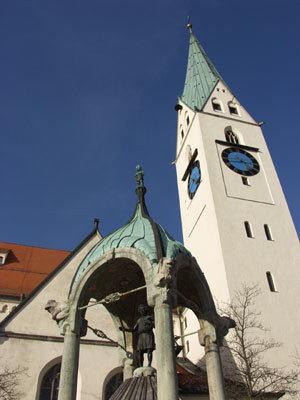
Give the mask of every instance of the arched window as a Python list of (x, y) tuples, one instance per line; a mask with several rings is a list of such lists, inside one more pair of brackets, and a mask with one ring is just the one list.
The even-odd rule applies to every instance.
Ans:
[(212, 101), (212, 106), (214, 111), (223, 112), (222, 105), (221, 101), (216, 98), (213, 98)]
[(239, 139), (237, 134), (233, 132), (232, 128), (231, 127), (227, 127), (225, 130), (225, 138), (228, 143), (240, 144), (239, 143)]
[(61, 363), (58, 363), (51, 367), (45, 374), (42, 380), (40, 390), (39, 400), (57, 400), (58, 398), (59, 382), (60, 377)]
[(109, 400), (114, 393), (119, 387), (123, 382), (123, 372), (118, 368), (116, 368), (117, 371), (111, 375), (108, 376), (109, 379), (104, 381), (104, 393), (103, 400)]

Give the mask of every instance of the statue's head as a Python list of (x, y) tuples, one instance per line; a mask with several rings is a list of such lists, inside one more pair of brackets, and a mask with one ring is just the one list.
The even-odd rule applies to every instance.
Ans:
[(140, 304), (138, 307), (138, 311), (140, 315), (144, 316), (150, 314), (150, 310), (149, 306), (148, 306), (144, 304)]
[(58, 303), (54, 300), (49, 300), (45, 306), (45, 310), (47, 310), (51, 315), (57, 307)]

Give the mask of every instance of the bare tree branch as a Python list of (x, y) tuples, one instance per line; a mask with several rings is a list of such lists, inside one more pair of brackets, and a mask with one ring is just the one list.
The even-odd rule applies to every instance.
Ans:
[(16, 369), (11, 369), (5, 366), (0, 371), (0, 400), (17, 400), (21, 399), (21, 393), (18, 388), (20, 381), (22, 375), (26, 373), (26, 369), (20, 367), (14, 368)]
[(266, 393), (288, 393), (292, 395), (296, 393), (295, 386), (298, 379), (298, 369), (294, 370), (285, 368), (275, 368), (269, 365), (265, 362), (266, 356), (269, 351), (275, 350), (281, 347), (280, 343), (272, 339), (265, 337), (265, 333), (269, 331), (261, 322), (261, 313), (257, 310), (256, 305), (260, 292), (258, 285), (250, 285), (244, 284), (235, 294), (232, 302), (221, 308), (220, 313), (229, 317), (235, 320), (236, 326), (229, 335), (222, 352), (222, 357), (224, 368), (227, 389), (229, 397), (234, 400), (243, 397), (249, 400), (263, 398)]

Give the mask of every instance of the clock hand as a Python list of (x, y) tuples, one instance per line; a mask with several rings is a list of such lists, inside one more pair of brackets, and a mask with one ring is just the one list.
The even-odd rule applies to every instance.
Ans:
[(232, 159), (229, 161), (234, 162), (241, 163), (247, 165), (252, 165), (252, 162), (251, 161), (247, 161), (240, 159)]

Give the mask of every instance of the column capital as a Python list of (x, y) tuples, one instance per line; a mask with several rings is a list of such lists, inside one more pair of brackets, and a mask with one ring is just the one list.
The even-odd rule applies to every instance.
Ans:
[(224, 337), (225, 337), (230, 329), (235, 327), (235, 321), (228, 317), (222, 317), (217, 315), (217, 318), (213, 318), (211, 323), (207, 320), (202, 319), (200, 321), (199, 340), (201, 345), (204, 346), (206, 345), (208, 338), (210, 343), (215, 343), (222, 347)]
[(175, 292), (174, 288), (176, 287), (175, 280), (175, 273), (173, 260), (168, 258), (163, 258), (159, 261), (156, 274), (154, 276), (153, 294), (154, 304), (157, 305), (166, 303), (171, 305), (175, 303), (176, 290)]
[(201, 320), (200, 322), (200, 326), (201, 326), (198, 332), (199, 341), (202, 346), (205, 346), (210, 343), (217, 343), (217, 333), (215, 327), (209, 322), (205, 320)]
[(56, 300), (52, 299), (47, 301), (47, 303), (44, 308), (47, 311), (52, 315), (52, 319), (56, 322), (60, 330), (60, 335), (64, 335), (66, 331), (70, 328), (69, 318), (70, 312), (70, 305), (68, 301), (69, 300), (62, 302), (57, 302)]

